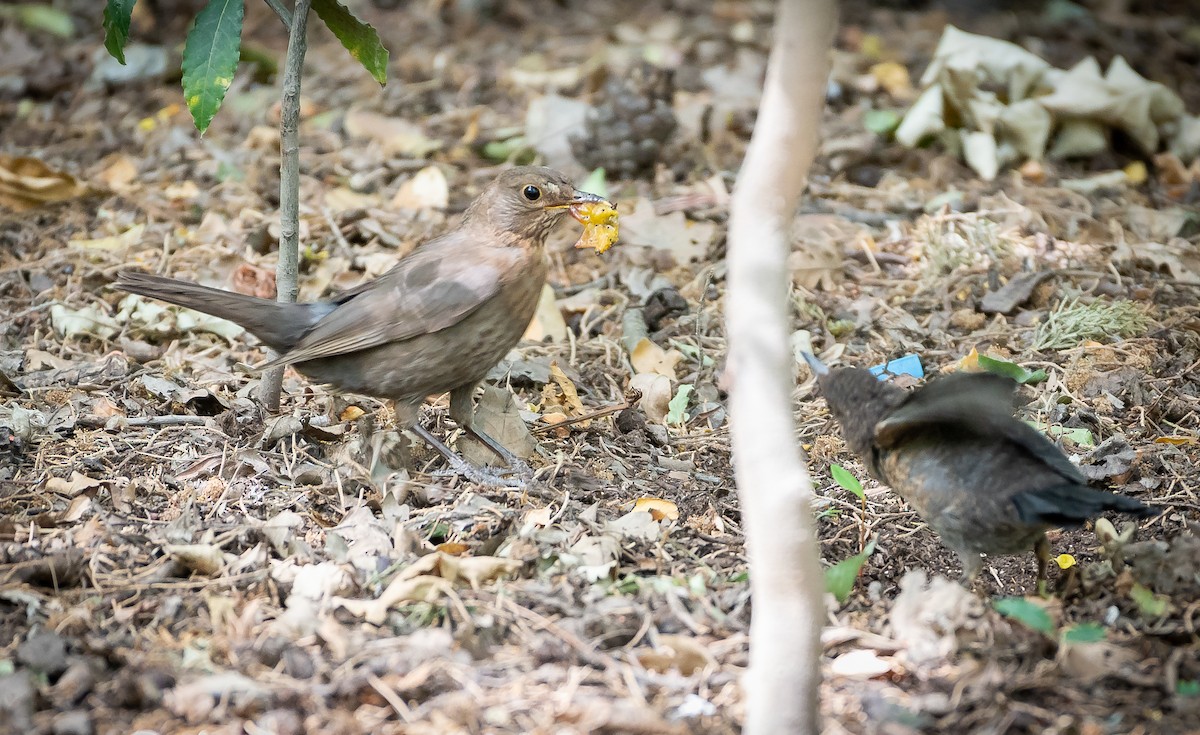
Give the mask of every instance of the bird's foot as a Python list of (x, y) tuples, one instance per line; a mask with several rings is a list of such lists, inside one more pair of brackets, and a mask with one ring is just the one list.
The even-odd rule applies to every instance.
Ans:
[(503, 475), (512, 476), (524, 484), (532, 482), (534, 478), (534, 470), (527, 462), (513, 455), (508, 458), (508, 467), (500, 473)]
[(457, 476), (476, 484), (500, 487), (524, 488), (527, 482), (522, 476), (510, 477), (511, 470), (500, 472), (490, 467), (482, 467), (476, 466), (459, 456), (447, 457), (448, 467), (434, 472), (433, 477), (452, 477)]

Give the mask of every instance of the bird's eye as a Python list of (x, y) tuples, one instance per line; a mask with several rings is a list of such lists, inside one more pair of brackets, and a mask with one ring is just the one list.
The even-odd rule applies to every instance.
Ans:
[(533, 202), (539, 200), (543, 194), (537, 186), (531, 185), (526, 185), (522, 192), (523, 196), (529, 201)]

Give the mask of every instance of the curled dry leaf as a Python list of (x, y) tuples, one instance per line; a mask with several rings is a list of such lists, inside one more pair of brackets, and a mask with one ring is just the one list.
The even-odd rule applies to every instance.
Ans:
[(139, 243), (145, 230), (145, 224), (138, 224), (119, 234), (115, 235), (92, 239), (71, 239), (67, 241), (70, 247), (96, 252), (119, 252)]
[(638, 405), (653, 422), (663, 425), (669, 412), (669, 404), (672, 397), (671, 380), (661, 374), (648, 372), (635, 375), (631, 378), (629, 388), (637, 391), (642, 395)]
[[(544, 420), (552, 424), (560, 423), (570, 418), (585, 415), (587, 411), (578, 395), (577, 388), (570, 379), (558, 366), (557, 361), (552, 361), (550, 365), (550, 381), (543, 387), (542, 396), (542, 408)], [(580, 422), (579, 427), (585, 427), (589, 422)]]
[(103, 482), (74, 471), (68, 479), (52, 477), (47, 480), (44, 489), (47, 492), (70, 496), (75, 496), (87, 490), (99, 487)]
[(641, 497), (635, 503), (633, 511), (644, 511), (649, 512), (655, 521), (661, 521), (665, 519), (673, 521), (678, 520), (679, 516), (678, 508), (676, 504), (668, 500), (652, 497)]
[(443, 171), (438, 166), (429, 166), (420, 170), (411, 178), (403, 183), (391, 201), (392, 206), (399, 209), (421, 210), (426, 209), (445, 209), (449, 203), (449, 184)]
[(459, 557), (438, 551), (423, 557), (399, 573), (376, 600), (358, 600), (339, 597), (332, 599), (333, 603), (373, 624), (381, 624), (392, 607), (405, 602), (433, 602), (450, 592), (455, 582), (464, 582), (475, 589), (486, 583), (516, 571), (523, 565), (520, 561), (488, 556), (478, 557)]
[(563, 317), (552, 286), (548, 283), (545, 283), (534, 316), (521, 339), (536, 342), (543, 342), (548, 338), (553, 342), (564, 342), (567, 338), (567, 325)]
[(210, 544), (179, 544), (164, 546), (164, 551), (174, 559), (188, 568), (203, 575), (212, 577), (218, 575), (225, 566), (225, 553), (217, 546)]
[(631, 365), (637, 373), (656, 373), (671, 379), (676, 377), (676, 365), (684, 359), (684, 355), (676, 349), (666, 350), (648, 338), (642, 338), (635, 344), (630, 356)]
[(52, 169), (44, 163), (34, 158), (0, 155), (0, 206), (5, 206), (19, 212), (54, 203), (74, 199), (94, 193), (92, 189), (68, 173)]
[(688, 636), (664, 634), (656, 637), (657, 644), (653, 650), (640, 650), (634, 654), (639, 663), (646, 669), (660, 673), (666, 673), (673, 669), (677, 670), (685, 676), (690, 676), (711, 666), (716, 666), (717, 662), (714, 656), (700, 640)]

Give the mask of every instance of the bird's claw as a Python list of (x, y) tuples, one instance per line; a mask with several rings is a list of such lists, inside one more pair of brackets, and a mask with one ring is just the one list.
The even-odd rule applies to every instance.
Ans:
[(451, 477), (458, 476), (470, 482), (481, 485), (517, 488), (524, 488), (526, 484), (524, 477), (519, 476), (515, 478), (505, 477), (503, 473), (497, 472), (485, 467), (478, 467), (461, 458), (448, 459), (449, 466), (444, 469), (435, 471), (432, 476), (439, 477)]

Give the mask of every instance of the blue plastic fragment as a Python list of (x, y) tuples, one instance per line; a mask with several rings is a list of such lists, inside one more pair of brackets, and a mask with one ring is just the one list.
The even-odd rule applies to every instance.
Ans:
[(869, 368), (870, 372), (875, 375), (882, 381), (898, 375), (907, 375), (919, 379), (924, 378), (925, 374), (920, 358), (917, 354), (909, 354), (883, 364)]

